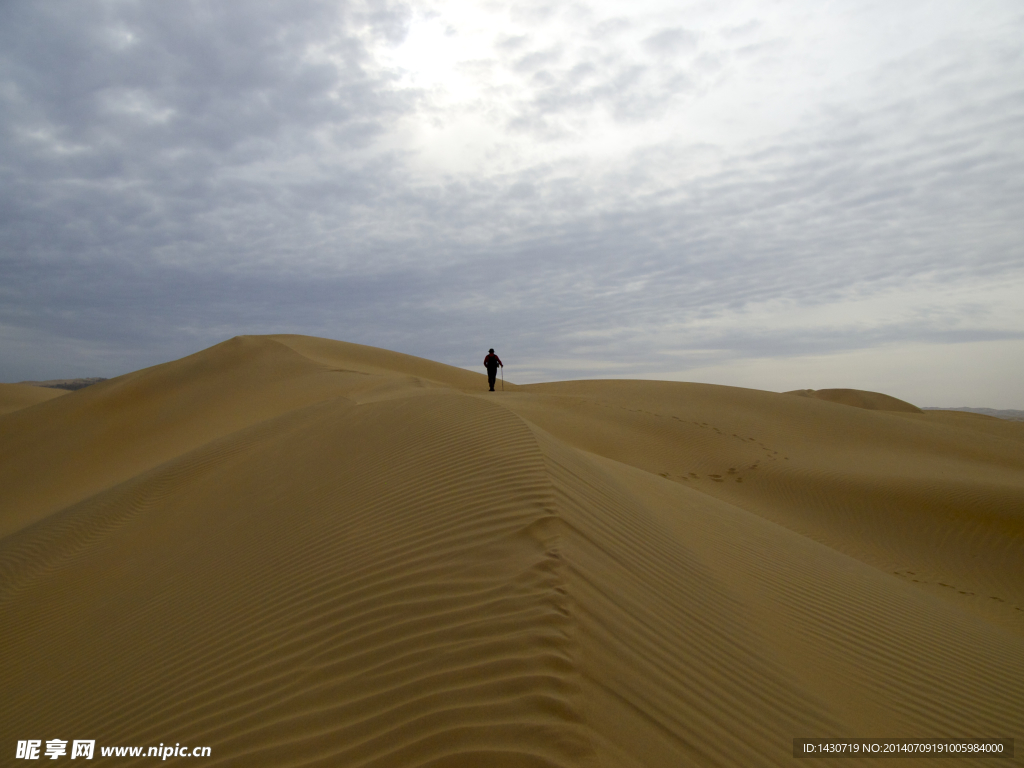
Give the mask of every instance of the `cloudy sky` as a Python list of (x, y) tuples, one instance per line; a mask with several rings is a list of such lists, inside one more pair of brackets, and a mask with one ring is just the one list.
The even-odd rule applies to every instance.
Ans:
[(186, 355), (237, 334), (297, 332), (370, 344), (473, 368), (494, 345), (515, 382), (606, 377), (679, 379), (779, 390), (849, 386), (882, 391), (922, 404), (1024, 408), (1024, 12), (1020, 0), (763, 0), (568, 2), (426, 0), (422, 2), (6, 0), (0, 4), (0, 380), (113, 375)]

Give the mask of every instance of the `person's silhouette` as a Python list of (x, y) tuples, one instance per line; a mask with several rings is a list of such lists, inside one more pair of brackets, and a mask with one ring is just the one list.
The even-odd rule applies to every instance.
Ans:
[(499, 357), (494, 352), (492, 347), (484, 360), (484, 366), (487, 368), (490, 391), (494, 391), (494, 386), (499, 365), (503, 368), (503, 364)]

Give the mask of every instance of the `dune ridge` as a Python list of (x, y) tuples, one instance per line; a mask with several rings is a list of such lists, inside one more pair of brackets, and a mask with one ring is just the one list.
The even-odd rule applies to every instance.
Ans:
[(24, 738), (96, 738), (98, 744), (210, 744), (205, 764), (311, 766), (644, 766), (789, 764), (795, 736), (1020, 736), (1024, 700), (1024, 426), (1006, 421), (980, 427), (931, 412), (853, 408), (828, 400), (725, 387), (664, 382), (590, 381), (521, 386), (490, 394), (483, 375), (384, 350), (306, 336), (240, 337), (192, 355), (0, 416), (0, 680), (0, 744)]

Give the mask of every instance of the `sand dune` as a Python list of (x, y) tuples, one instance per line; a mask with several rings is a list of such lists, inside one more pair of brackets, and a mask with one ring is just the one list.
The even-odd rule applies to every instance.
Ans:
[[(205, 766), (653, 766), (790, 764), (794, 736), (1023, 736), (1024, 703), (1024, 424), (905, 409), (868, 409), (823, 399), (707, 385), (599, 380), (522, 386), (490, 394), (482, 375), (383, 350), (304, 336), (240, 337), (187, 357), (0, 416), (0, 657), (2, 749), (24, 738), (95, 739), (103, 745), (209, 744)], [(118, 765), (153, 762), (121, 756)]]
[(834, 389), (808, 390), (797, 390), (784, 393), (803, 397), (808, 397), (870, 410), (895, 411), (922, 413), (921, 409), (905, 401), (882, 393), (853, 389)]
[(0, 415), (10, 413), (57, 397), (66, 394), (66, 390), (46, 388), (24, 384), (0, 384)]

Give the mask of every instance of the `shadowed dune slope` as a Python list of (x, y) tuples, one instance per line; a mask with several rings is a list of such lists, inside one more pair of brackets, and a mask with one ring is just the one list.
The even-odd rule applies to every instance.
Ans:
[(0, 416), (52, 399), (67, 393), (66, 390), (54, 389), (23, 384), (0, 384)]
[[(0, 564), (0, 746), (27, 738), (96, 739), (98, 745), (209, 744), (208, 766), (444, 766), (789, 766), (794, 736), (1024, 736), (1024, 593), (1024, 429), (987, 430), (911, 412), (893, 413), (752, 390), (665, 382), (564, 382), (487, 392), (484, 376), (383, 350), (305, 337), (239, 337), (202, 352), (1, 417)], [(107, 762), (133, 766), (153, 759), (120, 757)]]

